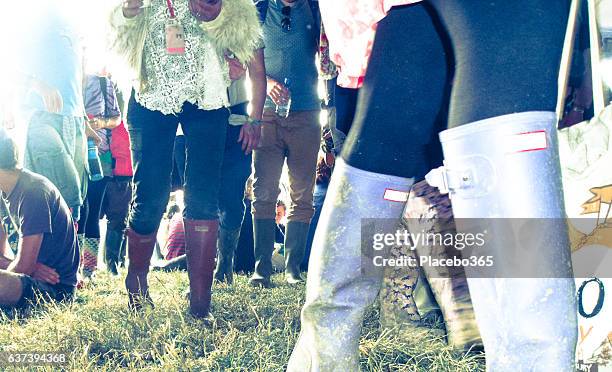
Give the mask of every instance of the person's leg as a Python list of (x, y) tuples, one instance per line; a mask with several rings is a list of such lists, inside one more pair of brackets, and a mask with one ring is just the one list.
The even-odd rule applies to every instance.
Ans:
[(181, 189), (184, 185), (185, 181), (185, 173), (186, 155), (185, 135), (180, 135), (175, 138), (173, 154), (175, 166), (178, 173), (178, 177)]
[(356, 116), (340, 159), (336, 163), (313, 243), (308, 273), (306, 301), (301, 314), (301, 333), (288, 365), (288, 371), (340, 370), (353, 371), (359, 369), (359, 337), (365, 309), (375, 300), (381, 285), (382, 273), (375, 270), (363, 270), (361, 246), (361, 221), (366, 218), (399, 219), (403, 206), (402, 200), (407, 194), (415, 177), (422, 177), (426, 170), (424, 151), (432, 136), (432, 129), (443, 98), (446, 81), (446, 58), (436, 26), (423, 5), (396, 7), (379, 23), (370, 63), (358, 101)]
[(243, 222), (237, 247), (235, 254), (234, 265), (234, 272), (241, 272), (250, 274), (253, 270), (255, 265), (254, 251), (253, 226), (253, 221), (251, 213), (251, 200), (246, 198), (244, 199), (245, 207), (245, 218)]
[(80, 187), (80, 193), (81, 199), (85, 199), (89, 181), (89, 171), (87, 153), (87, 138), (85, 132), (85, 125), (83, 117), (71, 117), (68, 121), (70, 127), (75, 127), (76, 129), (74, 144), (68, 144), (72, 146), (72, 161), (76, 171)]
[(91, 278), (96, 270), (98, 262), (97, 260), (98, 256), (100, 239), (100, 213), (102, 201), (104, 196), (108, 179), (106, 178), (93, 182), (89, 182), (86, 198), (86, 202), (88, 206), (88, 211), (86, 220), (85, 220), (83, 244), (81, 252), (82, 254), (82, 273), (85, 278)]
[[(72, 210), (75, 221), (79, 219), (79, 210), (83, 202), (81, 183), (83, 171), (75, 166), (74, 157), (75, 145), (77, 138), (77, 130), (74, 119), (50, 113), (38, 112), (33, 115), (28, 127), (24, 163), (26, 168), (47, 178), (57, 187), (67, 204)], [(85, 168), (83, 163), (80, 168)]]
[(265, 111), (263, 117), (261, 146), (253, 152), (253, 191), (254, 199), (251, 205), (253, 224), (253, 229), (255, 264), (255, 269), (250, 281), (251, 285), (267, 287), (271, 286), (270, 278), (273, 269), (271, 259), (274, 247), (276, 205), (277, 199), (280, 192), (279, 183), (285, 158), (285, 149), (278, 136), (279, 123), (277, 115), (271, 111)]
[[(241, 127), (229, 125), (227, 131), (225, 149), (222, 170), (219, 200), (219, 216), (220, 226), (217, 244), (218, 252), (215, 279), (229, 284), (233, 283), (233, 269), (234, 255), (239, 239), (245, 211), (244, 192), (246, 182), (251, 172), (251, 156), (244, 153), (242, 149), (242, 144), (238, 142)], [(231, 107), (231, 113), (236, 114), (246, 114), (246, 103)]]
[(178, 122), (176, 117), (149, 110), (137, 103), (132, 95), (129, 103), (128, 116), (128, 127), (130, 135), (132, 155), (134, 167), (132, 208), (130, 212), (128, 233), (128, 254), (129, 262), (126, 283), (131, 307), (137, 309), (143, 304), (143, 300), (149, 301), (147, 277), (151, 258), (156, 239), (156, 233), (169, 198), (170, 190), (172, 162), (172, 153), (175, 135)]
[(319, 122), (319, 111), (294, 112), (285, 120), (289, 128), (283, 129), (284, 139), (287, 144), (287, 162), (289, 181), (289, 189), (290, 203), (287, 210), (287, 223), (285, 237), (285, 274), (287, 282), (294, 283), (303, 281), (300, 274), (300, 265), (304, 256), (311, 219), (314, 212), (313, 196), (316, 174), (317, 157), (321, 139), (321, 128)]
[(324, 202), (327, 190), (328, 184), (316, 184), (314, 190), (313, 197), (314, 213), (310, 224), (306, 246), (306, 250), (300, 266), (301, 271), (307, 271), (310, 254), (312, 246), (317, 225), (321, 214), (321, 210)]
[(0, 270), (0, 309), (5, 308), (15, 308), (22, 309), (33, 305), (37, 305), (49, 301), (56, 301), (58, 302), (72, 300), (75, 288), (72, 286), (54, 285), (38, 280), (26, 275), (12, 273), (4, 270)]
[(179, 117), (185, 134), (186, 146), (185, 193), (184, 223), (188, 274), (190, 283), (190, 313), (196, 318), (208, 318), (210, 314), (211, 293), (216, 253), (216, 245), (219, 225), (218, 218), (218, 204), (221, 173), (229, 112), (226, 108), (216, 110), (204, 111), (190, 104), (185, 104), (183, 112)]
[(81, 261), (79, 265), (80, 274), (79, 281), (79, 285), (82, 285), (83, 276), (86, 275), (82, 272), (86, 261), (84, 256), (85, 248), (85, 238), (86, 224), (89, 214), (89, 205), (86, 194), (83, 204), (80, 208), (79, 214), (80, 218), (77, 224), (77, 239), (79, 250), (81, 253)]
[(350, 131), (354, 118), (356, 110), (357, 99), (359, 91), (358, 89), (344, 88), (345, 87), (336, 86), (335, 91), (336, 122), (336, 129), (342, 132), (346, 136)]
[[(505, 264), (496, 268), (497, 279), (470, 277), (468, 281), (476, 316), (482, 335), (487, 357), (487, 368), (491, 370), (542, 370), (573, 371), (576, 331), (575, 290), (571, 272), (570, 249), (564, 218), (564, 208), (556, 134), (557, 81), (570, 1), (540, 0), (525, 2), (479, 2), (447, 1), (431, 1), (446, 25), (452, 41), (456, 60), (456, 71), (449, 117), (450, 129), (441, 133), (447, 175), (459, 168), (468, 177), (450, 191), (455, 218), (473, 218), (490, 224), (490, 232), (517, 228), (509, 225), (509, 218), (523, 218), (526, 225), (544, 226), (536, 233), (521, 235), (520, 249), (512, 240), (496, 237), (481, 249)], [(518, 251), (534, 252), (521, 262), (521, 269), (537, 265), (538, 279), (519, 279), (520, 271), (510, 269)], [(429, 183), (439, 187), (435, 172), (429, 176)], [(548, 240), (544, 246), (537, 245), (542, 236)], [(479, 192), (487, 184), (485, 194)], [(484, 164), (476, 159), (488, 159)], [(456, 181), (451, 175), (448, 182)]]
[(4, 270), (0, 270), (0, 307), (10, 307), (15, 305), (19, 303), (22, 297), (23, 292), (23, 288), (22, 281), (20, 275), (15, 274)]
[(104, 255), (107, 268), (112, 274), (117, 274), (117, 268), (119, 264), (121, 247), (124, 237), (127, 216), (131, 198), (131, 180), (127, 177), (113, 177), (108, 183), (105, 195), (106, 205), (107, 226), (104, 247)]
[[(419, 289), (423, 288), (428, 290), (422, 291), (415, 290), (415, 300), (419, 315), (423, 317), (426, 313), (427, 302), (432, 302), (441, 311), (445, 325), (448, 344), (457, 349), (465, 351), (472, 350), (482, 351), (482, 343), (474, 315), (465, 270), (463, 266), (442, 266), (426, 263), (421, 265), (417, 283)], [(413, 185), (406, 206), (402, 215), (402, 225), (408, 231), (415, 236), (426, 234), (430, 236), (458, 236), (449, 195), (441, 195), (439, 190), (429, 185), (424, 180)], [(462, 258), (462, 252), (446, 240), (434, 239), (426, 241), (415, 239), (412, 245), (407, 248), (416, 259), (423, 257), (434, 257), (443, 260)], [(399, 272), (397, 277), (401, 278), (408, 275), (406, 268), (396, 268)]]

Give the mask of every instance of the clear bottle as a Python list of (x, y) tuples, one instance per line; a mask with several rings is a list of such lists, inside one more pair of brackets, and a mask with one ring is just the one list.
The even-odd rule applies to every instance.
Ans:
[[(275, 111), (277, 115), (283, 118), (287, 118), (289, 115), (291, 103), (291, 93), (289, 92), (289, 97), (285, 103), (280, 105), (277, 105)], [(284, 86), (289, 90), (290, 90), (290, 86), (291, 82), (289, 78), (285, 78), (283, 82)]]
[(100, 160), (98, 153), (98, 149), (93, 139), (88, 139), (88, 162), (90, 173), (90, 181), (98, 181), (103, 179), (102, 168)]

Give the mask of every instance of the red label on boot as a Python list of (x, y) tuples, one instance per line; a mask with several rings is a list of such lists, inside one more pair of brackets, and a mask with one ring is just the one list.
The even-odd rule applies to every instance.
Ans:
[(545, 129), (539, 131), (535, 131), (515, 134), (508, 138), (506, 145), (506, 153), (519, 153), (544, 150), (548, 148), (548, 143)]
[(386, 189), (383, 198), (388, 201), (405, 203), (408, 199), (408, 192), (390, 189)]

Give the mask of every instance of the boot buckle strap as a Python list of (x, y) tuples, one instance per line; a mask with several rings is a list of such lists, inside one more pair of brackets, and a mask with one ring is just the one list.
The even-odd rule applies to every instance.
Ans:
[(452, 194), (460, 193), (462, 198), (475, 198), (488, 194), (494, 185), (496, 177), (496, 171), (491, 162), (486, 158), (482, 156), (470, 156), (455, 162), (455, 166), (451, 166), (445, 161), (444, 165), (438, 168), (432, 170), (424, 177), (429, 185), (438, 188), (441, 194)]

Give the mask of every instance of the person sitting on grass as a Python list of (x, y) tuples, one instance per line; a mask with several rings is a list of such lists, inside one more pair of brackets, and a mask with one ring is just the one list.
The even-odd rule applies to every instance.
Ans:
[(17, 145), (0, 127), (0, 203), (5, 203), (7, 208), (0, 209), (9, 212), (7, 216), (0, 216), (3, 220), (8, 218), (19, 234), (18, 250), (14, 259), (8, 244), (6, 232), (0, 223), (0, 308), (22, 308), (36, 302), (37, 296), (56, 301), (69, 300), (73, 297), (77, 280), (77, 272), (79, 264), (79, 253), (74, 225), (69, 208), (56, 187), (44, 177), (18, 167)]

